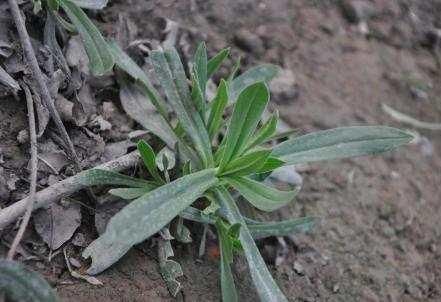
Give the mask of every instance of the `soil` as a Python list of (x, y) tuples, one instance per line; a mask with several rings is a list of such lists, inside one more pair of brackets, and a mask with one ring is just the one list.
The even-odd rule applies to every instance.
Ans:
[[(264, 62), (277, 64), (292, 75), (290, 87), (273, 91), (272, 100), (286, 123), (303, 133), (340, 126), (384, 124), (403, 128), (410, 127), (394, 120), (381, 109), (383, 103), (422, 121), (441, 121), (441, 99), (440, 72), (436, 46), (430, 46), (421, 33), (429, 26), (438, 26), (436, 16), (439, 1), (365, 1), (373, 12), (366, 18), (369, 34), (363, 34), (363, 26), (348, 21), (341, 9), (340, 1), (283, 0), (163, 1), (129, 0), (113, 0), (104, 11), (94, 15), (108, 35), (116, 35), (119, 15), (125, 15), (138, 29), (136, 38), (161, 40), (165, 17), (177, 22), (187, 34), (180, 51), (193, 51), (197, 41), (206, 40), (210, 56), (225, 47), (232, 46), (232, 57), (242, 56), (243, 69)], [(419, 142), (386, 155), (304, 165), (296, 168), (303, 178), (303, 187), (295, 202), (282, 210), (265, 216), (275, 220), (308, 215), (321, 217), (319, 225), (307, 234), (298, 234), (287, 239), (288, 253), (281, 264), (274, 266), (275, 239), (258, 242), (275, 278), (290, 301), (441, 301), (441, 202), (441, 132), (416, 129), (422, 138)], [(148, 243), (133, 249), (115, 265), (97, 277), (105, 284), (97, 287), (71, 277), (63, 266), (62, 255), (55, 256), (54, 261), (27, 261), (29, 265), (41, 272), (55, 287), (63, 301), (220, 301), (218, 257), (209, 253), (200, 260), (196, 257), (201, 230), (195, 228), (194, 244), (175, 246), (176, 258), (184, 269), (183, 292), (176, 298), (171, 297), (159, 273), (156, 252)], [(8, 97), (1, 100), (0, 115), (0, 172), (6, 175), (16, 168), (26, 177), (26, 150), (16, 139), (19, 131), (26, 128), (25, 104)], [(254, 301), (258, 299), (248, 274), (245, 260), (239, 256), (233, 266), (241, 301)], [(91, 238), (96, 235), (87, 212), (80, 230)], [(5, 205), (24, 195), (23, 191), (10, 193), (0, 188)], [(419, 17), (421, 32), (410, 27), (409, 10)], [(104, 95), (105, 99), (119, 103), (113, 94)], [(230, 61), (220, 73), (224, 73), (234, 64)], [(81, 250), (73, 248), (73, 254)]]

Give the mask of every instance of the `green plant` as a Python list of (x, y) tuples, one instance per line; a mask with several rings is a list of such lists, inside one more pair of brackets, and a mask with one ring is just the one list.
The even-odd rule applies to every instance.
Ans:
[(38, 274), (25, 268), (23, 265), (18, 262), (0, 259), (0, 295), (6, 294), (7, 301), (24, 301), (47, 302), (54, 302), (59, 301), (54, 291), (46, 281)]
[[(138, 150), (151, 179), (145, 180), (103, 170), (93, 170), (83, 174), (81, 181), (87, 185), (116, 185), (109, 193), (131, 201), (110, 220), (104, 233), (84, 250), (83, 256), (93, 260), (87, 273), (98, 274), (117, 261), (134, 245), (163, 230), (176, 218), (179, 230), (177, 234), (189, 233), (182, 223), (183, 219), (214, 225), (217, 229), (221, 253), (220, 270), (223, 301), (238, 301), (237, 295), (230, 266), (235, 252), (243, 252), (248, 262), (251, 275), (261, 301), (286, 301), (285, 297), (273, 279), (259, 252), (254, 239), (275, 235), (281, 236), (297, 230), (310, 228), (314, 221), (313, 217), (266, 223), (252, 220), (241, 214), (230, 192), (233, 188), (260, 211), (273, 211), (291, 202), (298, 191), (279, 191), (260, 182), (270, 172), (282, 166), (317, 161), (381, 153), (412, 141), (413, 135), (394, 128), (380, 126), (346, 127), (327, 130), (289, 139), (273, 147), (269, 143), (275, 136), (278, 117), (276, 113), (266, 121), (262, 121), (262, 115), (269, 101), (269, 92), (265, 82), (277, 74), (277, 68), (271, 65), (258, 66), (237, 77), (233, 74), (226, 80), (220, 80), (215, 99), (207, 100), (206, 86), (209, 78), (217, 70), (229, 53), (227, 48), (209, 60), (204, 42), (197, 49), (188, 81), (185, 70), (175, 49), (157, 50), (152, 52), (150, 56), (157, 78), (168, 100), (162, 98), (139, 67), (114, 43), (108, 43), (117, 66), (135, 80), (137, 87), (156, 108), (158, 116), (149, 130), (165, 143), (159, 147), (169, 153), (158, 156), (147, 142), (141, 140), (138, 144)], [(228, 108), (233, 107), (231, 117), (227, 119)], [(198, 208), (191, 205), (198, 199)], [(173, 124), (173, 113), (177, 121)]]
[[(47, 10), (50, 18), (54, 18), (59, 26), (61, 26), (71, 33), (78, 33), (80, 36), (89, 59), (89, 65), (90, 69), (94, 75), (101, 75), (111, 70), (114, 65), (114, 61), (106, 41), (91, 20), (87, 16), (81, 8), (92, 9), (103, 9), (107, 4), (108, 0), (43, 0), (44, 6)], [(43, 7), (41, 0), (34, 0), (34, 11), (37, 12)], [(72, 23), (65, 20), (59, 13), (60, 7), (64, 12)], [(52, 41), (56, 41), (54, 37)]]

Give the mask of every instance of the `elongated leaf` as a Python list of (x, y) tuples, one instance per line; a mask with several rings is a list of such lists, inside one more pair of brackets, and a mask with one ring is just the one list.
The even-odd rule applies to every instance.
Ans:
[(226, 81), (222, 79), (220, 82), (215, 98), (213, 99), (209, 117), (208, 119), (207, 126), (208, 131), (210, 140), (211, 141), (218, 132), (221, 127), (222, 121), (222, 117), (225, 108), (228, 102), (228, 89)]
[(133, 84), (129, 84), (120, 88), (120, 96), (121, 104), (125, 112), (132, 118), (144, 127), (145, 129), (150, 131), (157, 136), (170, 147), (173, 147), (178, 139), (173, 130), (167, 121), (162, 115), (158, 113), (154, 106), (148, 101), (148, 97), (143, 93)]
[(204, 94), (201, 89), (200, 84), (199, 76), (194, 71), (191, 76), (192, 82), (192, 86), (191, 97), (194, 103), (194, 105), (196, 109), (199, 113), (202, 119), (206, 119), (204, 118), (206, 113), (206, 103), (205, 99)]
[(249, 86), (256, 83), (260, 82), (264, 82), (268, 83), (270, 81), (278, 74), (280, 69), (278, 66), (270, 64), (264, 64), (252, 68), (248, 70), (239, 76), (234, 79), (231, 83), (230, 90), (230, 101), (234, 102), (243, 90)]
[(144, 89), (141, 89), (144, 93), (149, 99), (151, 103), (155, 106), (157, 110), (164, 118), (168, 118), (167, 111), (167, 106), (165, 102), (161, 97), (157, 91), (153, 86), (145, 73), (125, 52), (121, 49), (115, 41), (109, 41), (109, 50), (112, 54), (115, 60), (116, 65), (123, 70), (133, 78), (141, 83)]
[(277, 158), (269, 156), (265, 162), (256, 172), (258, 174), (263, 173), (270, 172), (284, 165), (285, 163), (285, 162), (280, 160)]
[(231, 244), (230, 239), (228, 235), (228, 231), (222, 224), (220, 219), (217, 220), (216, 226), (218, 233), (219, 242), (221, 254), (220, 268), (221, 276), (221, 282), (222, 302), (233, 302), (238, 301), (237, 291), (236, 290), (233, 275), (231, 269), (231, 264), (233, 261), (233, 248)]
[(413, 139), (412, 135), (404, 131), (394, 128), (382, 126), (357, 126), (355, 127), (342, 127), (313, 133), (288, 140), (276, 146), (273, 150), (272, 155), (277, 157), (289, 164), (294, 164), (317, 161), (335, 159), (381, 153), (394, 149), (399, 146), (408, 143)]
[(260, 239), (275, 236), (288, 236), (297, 233), (302, 233), (310, 231), (317, 221), (317, 217), (304, 217), (300, 218), (292, 219), (276, 222), (258, 222), (255, 224), (248, 224), (248, 227), (254, 239)]
[(107, 43), (102, 36), (100, 32), (83, 11), (75, 4), (69, 0), (64, 0), (59, 3), (78, 31), (82, 39), (89, 58), (91, 71), (96, 75), (102, 75), (111, 69), (114, 65), (114, 61), (111, 53), (109, 50)]
[(222, 50), (209, 60), (207, 64), (207, 78), (209, 78), (218, 70), (222, 63), (228, 56), (230, 52), (230, 48), (226, 48)]
[[(318, 217), (306, 217), (291, 219), (280, 221), (273, 221), (263, 222), (257, 221), (244, 217), (248, 228), (252, 236), (256, 240), (276, 236), (288, 236), (297, 233), (309, 232), (318, 220)], [(215, 219), (209, 215), (205, 215), (202, 211), (193, 207), (189, 207), (179, 214), (180, 216), (185, 219), (205, 224), (215, 224)]]
[(222, 170), (230, 161), (238, 156), (240, 156), (247, 144), (249, 138), (254, 131), (269, 100), (269, 93), (267, 87), (263, 82), (259, 82), (247, 87), (240, 95), (234, 108), (233, 114), (230, 121), (225, 138), (225, 146), (220, 163), (220, 169)]
[(108, 0), (70, 0), (80, 7), (88, 9), (95, 9), (97, 10), (102, 9), (107, 6)]
[(207, 63), (208, 63), (206, 46), (204, 42), (203, 42), (201, 43), (200, 43), (196, 51), (194, 61), (194, 69), (195, 73), (197, 76), (198, 83), (203, 97), (205, 102), (205, 95), (207, 80), (208, 79), (207, 74)]
[(264, 165), (266, 161), (271, 152), (270, 150), (260, 150), (255, 152), (249, 153), (234, 160), (227, 164), (224, 169), (221, 170), (219, 174), (221, 176), (227, 176), (231, 175), (236, 176), (243, 176), (252, 174), (257, 172)]
[(0, 262), (0, 294), (5, 294), (9, 301), (32, 302), (55, 302), (59, 300), (54, 291), (46, 281), (38, 274), (25, 268), (22, 264), (12, 261), (2, 259)]
[(249, 141), (245, 149), (246, 150), (248, 150), (263, 143), (264, 142), (269, 138), (274, 135), (276, 131), (278, 118), (278, 113), (276, 113), (259, 129), (258, 129), (251, 139)]
[(120, 198), (126, 200), (132, 200), (140, 197), (153, 190), (154, 188), (149, 187), (146, 187), (142, 188), (122, 188), (110, 189), (108, 193), (112, 195)]
[(298, 192), (298, 190), (290, 191), (281, 191), (267, 186), (259, 182), (250, 179), (245, 177), (229, 177), (225, 179), (246, 199), (253, 205), (257, 208), (263, 211), (273, 211), (283, 206), (292, 201), (295, 196)]
[(153, 189), (158, 185), (154, 183), (143, 179), (131, 177), (126, 175), (111, 171), (98, 169), (93, 169), (82, 172), (79, 180), (82, 184), (87, 186), (108, 185), (118, 185), (131, 187), (144, 188), (149, 188)]
[(201, 210), (195, 208), (190, 206), (183, 210), (179, 215), (181, 217), (185, 219), (205, 224), (214, 224), (215, 220), (212, 216), (204, 214)]
[(233, 80), (236, 76), (241, 66), (241, 57), (239, 57), (236, 61), (230, 74), (228, 78), (228, 83), (231, 84)]
[(205, 125), (199, 113), (192, 102), (184, 70), (176, 49), (172, 49), (165, 51), (153, 51), (151, 54), (152, 62), (159, 81), (165, 92), (169, 101), (172, 105), (181, 125), (190, 139), (191, 139), (205, 167), (212, 166), (213, 160), (211, 150), (211, 145)]
[(247, 259), (251, 275), (253, 281), (261, 301), (272, 302), (285, 302), (287, 299), (277, 285), (270, 273), (265, 263), (243, 218), (234, 200), (225, 188), (221, 187), (216, 187), (214, 190), (217, 200), (226, 211), (227, 218), (231, 224), (239, 223), (242, 225), (239, 236), (245, 255)]
[(144, 140), (140, 140), (137, 145), (137, 147), (145, 165), (149, 172), (154, 178), (157, 182), (162, 183), (164, 183), (164, 181), (160, 175), (156, 164), (156, 157), (154, 152), (150, 145), (145, 141)]
[(88, 271), (89, 274), (96, 274), (101, 272), (117, 261), (134, 245), (148, 238), (157, 232), (199, 197), (208, 189), (216, 184), (217, 180), (214, 169), (208, 169), (185, 176), (166, 185), (162, 186), (139, 198), (133, 201), (114, 216), (108, 224), (105, 233), (89, 245), (83, 253), (84, 258), (92, 257), (92, 264)]

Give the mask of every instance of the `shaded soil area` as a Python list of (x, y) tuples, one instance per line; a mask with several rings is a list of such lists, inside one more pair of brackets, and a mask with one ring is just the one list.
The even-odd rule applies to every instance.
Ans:
[[(107, 34), (115, 37), (121, 29), (118, 21), (123, 15), (136, 26), (133, 39), (147, 39), (152, 43), (163, 38), (165, 18), (176, 21), (182, 29), (177, 41), (182, 54), (192, 53), (199, 40), (206, 40), (210, 56), (225, 47), (232, 46), (232, 58), (242, 56), (243, 70), (257, 63), (275, 63), (283, 68), (282, 77), (272, 84), (272, 102), (286, 123), (304, 133), (340, 126), (384, 124), (403, 128), (410, 127), (394, 120), (381, 109), (383, 103), (423, 121), (441, 122), (440, 73), (437, 48), (427, 41), (426, 30), (431, 26), (439, 26), (434, 14), (441, 5), (436, 1), (368, 1), (360, 22), (352, 20), (337, 1), (242, 0), (204, 1), (179, 1), (113, 0), (104, 11), (94, 16)], [(297, 166), (296, 170), (303, 178), (303, 187), (296, 202), (271, 215), (256, 213), (264, 218), (277, 220), (308, 215), (322, 217), (319, 224), (312, 232), (289, 237), (287, 255), (281, 264), (276, 266), (274, 260), (278, 245), (276, 240), (260, 241), (259, 246), (275, 278), (290, 301), (441, 301), (441, 204), (441, 136), (439, 131), (413, 129), (421, 135), (418, 142), (387, 155)], [(184, 269), (183, 292), (176, 298), (171, 298), (159, 272), (156, 252), (147, 242), (130, 251), (122, 260), (98, 277), (105, 285), (95, 286), (71, 278), (64, 267), (62, 253), (55, 256), (51, 263), (41, 259), (27, 262), (50, 279), (63, 301), (220, 301), (218, 263), (215, 241), (209, 242), (207, 254), (201, 259), (196, 256), (201, 229), (194, 228), (194, 244), (176, 246), (176, 258)], [(18, 133), (27, 126), (24, 104), (10, 97), (0, 101), (0, 167), (4, 176), (17, 169), (19, 178), (26, 178), (27, 151), (17, 140)], [(241, 301), (257, 301), (244, 258), (238, 257), (233, 268)], [(1, 200), (12, 202), (26, 195), (27, 183), (20, 181), (16, 192), (1, 180), (0, 185)], [(132, 126), (120, 112), (119, 118), (112, 120), (118, 131), (105, 137), (103, 143), (113, 143), (128, 132), (122, 125)], [(90, 240), (96, 235), (89, 210), (83, 208), (83, 223), (79, 230)], [(93, 90), (101, 102), (113, 102), (119, 111), (117, 92), (99, 90), (98, 83)], [(219, 77), (226, 73), (235, 64), (231, 59), (221, 71)], [(74, 247), (69, 252), (78, 254), (82, 248)], [(85, 147), (83, 158), (90, 158), (89, 150)], [(80, 136), (72, 125), (71, 134)], [(412, 20), (412, 14), (418, 16), (418, 22)]]

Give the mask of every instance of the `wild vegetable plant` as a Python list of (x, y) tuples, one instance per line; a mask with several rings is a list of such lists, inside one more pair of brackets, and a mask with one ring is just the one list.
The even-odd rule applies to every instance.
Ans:
[(145, 126), (164, 143), (159, 145), (160, 155), (144, 140), (139, 141), (138, 149), (149, 176), (146, 180), (108, 171), (94, 170), (83, 175), (82, 182), (87, 185), (112, 185), (117, 187), (108, 192), (128, 201), (127, 205), (110, 220), (104, 233), (84, 250), (83, 257), (93, 259), (88, 273), (98, 274), (116, 262), (133, 246), (161, 231), (167, 230), (171, 221), (178, 221), (178, 234), (189, 233), (182, 222), (188, 220), (213, 225), (217, 230), (221, 256), (220, 267), (220, 279), (223, 301), (238, 301), (231, 266), (235, 253), (243, 253), (248, 261), (249, 269), (258, 294), (262, 301), (288, 301), (272, 277), (255, 243), (255, 239), (276, 235), (281, 236), (310, 227), (315, 219), (309, 217), (278, 222), (259, 222), (246, 217), (241, 214), (231, 192), (236, 191), (253, 206), (262, 211), (274, 211), (292, 202), (298, 190), (280, 191), (261, 182), (267, 175), (281, 166), (380, 153), (391, 150), (412, 140), (413, 136), (398, 129), (382, 126), (363, 126), (335, 128), (288, 139), (274, 146), (267, 143), (274, 140), (278, 118), (276, 113), (263, 122), (262, 117), (271, 97), (266, 83), (277, 72), (272, 65), (265, 65), (254, 68), (237, 77), (234, 72), (227, 78), (220, 81), (213, 99), (207, 98), (207, 81), (218, 69), (230, 52), (226, 48), (208, 60), (205, 44), (200, 44), (196, 51), (192, 65), (187, 74), (175, 48), (152, 51), (149, 58), (166, 98), (162, 98), (143, 71), (114, 43), (109, 43), (110, 50), (118, 67), (129, 75), (135, 82), (136, 87), (144, 93), (146, 102), (151, 102), (157, 110), (153, 123)]

